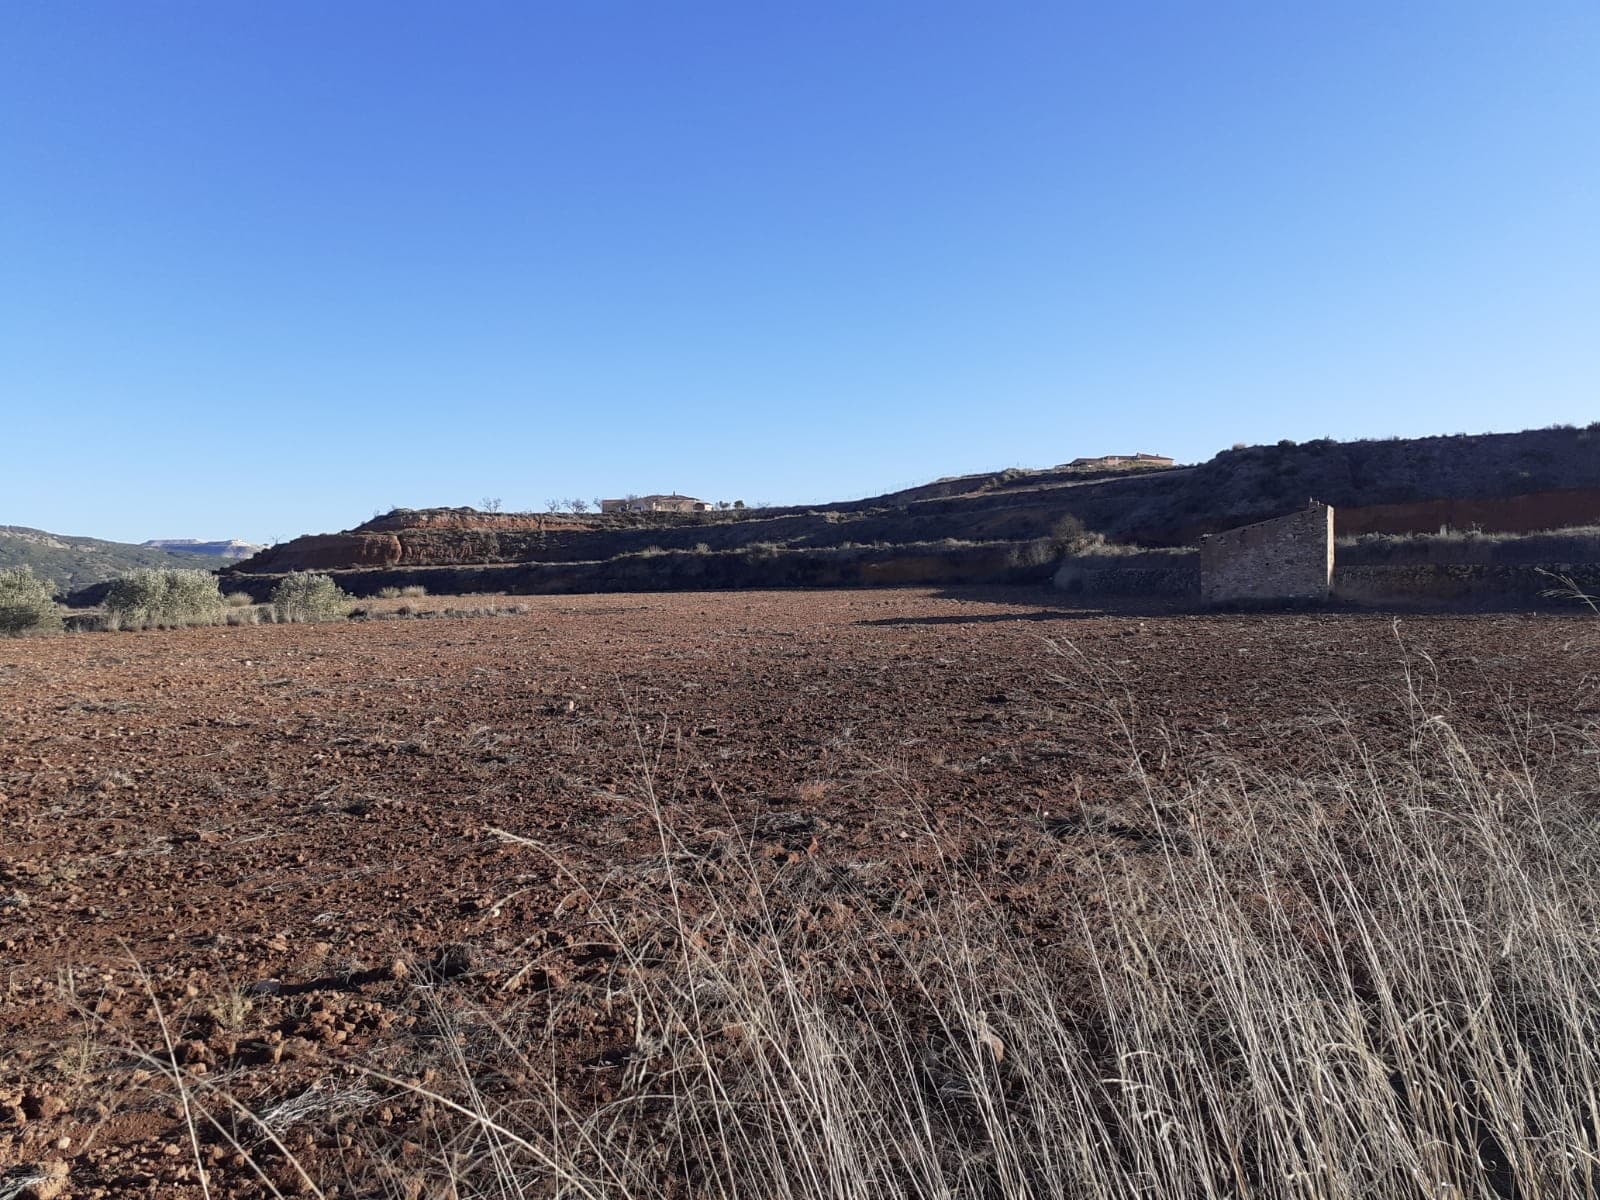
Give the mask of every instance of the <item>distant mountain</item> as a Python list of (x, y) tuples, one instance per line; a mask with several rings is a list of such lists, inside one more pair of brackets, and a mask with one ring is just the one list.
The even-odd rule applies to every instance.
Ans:
[(172, 551), (153, 544), (135, 545), (90, 538), (59, 535), (27, 527), (0, 525), (0, 568), (30, 566), (36, 575), (49, 581), (60, 594), (113, 578), (125, 571), (143, 567), (213, 570), (223, 560), (215, 554)]
[(254, 544), (235, 539), (220, 541), (209, 541), (194, 539), (151, 539), (141, 543), (142, 546), (181, 553), (198, 554), (228, 560), (246, 559), (265, 548), (263, 544)]

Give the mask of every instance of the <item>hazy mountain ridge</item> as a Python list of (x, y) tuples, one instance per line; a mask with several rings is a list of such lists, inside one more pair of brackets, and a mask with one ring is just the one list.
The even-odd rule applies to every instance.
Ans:
[(214, 554), (177, 552), (156, 546), (122, 543), (100, 539), (57, 534), (29, 527), (0, 525), (0, 568), (30, 567), (36, 575), (48, 581), (60, 594), (110, 579), (125, 571), (146, 567), (212, 570), (222, 561)]
[(265, 548), (265, 544), (249, 543), (239, 539), (211, 540), (180, 538), (176, 539), (148, 539), (140, 546), (179, 553), (196, 554), (227, 560), (246, 559)]

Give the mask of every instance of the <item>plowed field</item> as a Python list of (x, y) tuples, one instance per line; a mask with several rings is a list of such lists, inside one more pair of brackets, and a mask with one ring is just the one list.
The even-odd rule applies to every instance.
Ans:
[[(251, 1148), (268, 1125), (333, 1194), (371, 1194), (360, 1164), (374, 1129), (394, 1128), (398, 1156), (435, 1152), (404, 1138), (418, 1106), (360, 1068), (426, 1080), (429, 1013), (462, 1004), (520, 1019), (603, 983), (614, 950), (585, 905), (601, 892), (667, 904), (662, 841), (696, 851), (730, 841), (776, 872), (845, 872), (887, 894), (965, 846), (1024, 856), (1038, 839), (1086, 839), (1139, 851), (1137, 832), (1074, 820), (1125, 798), (1134, 754), (1149, 776), (1200, 771), (1221, 756), (1292, 775), (1341, 738), (1402, 751), (1418, 712), (1442, 707), (1465, 730), (1580, 726), (1600, 720), (1600, 620), (1578, 616), (1111, 615), (1067, 609), (1046, 593), (882, 591), (527, 597), (524, 615), (67, 636), (0, 643), (0, 1166), (60, 1163), (71, 1195), (199, 1194), (196, 1150), (170, 1078), (177, 1070)], [(587, 1023), (562, 1008), (572, 1093), (601, 1098), (626, 1059), (627, 1027), (596, 1004)], [(202, 1122), (195, 1137), (215, 1195), (267, 1193), (243, 1152)], [(1053, 899), (1034, 877), (1007, 899), (1022, 926), (1049, 935)], [(286, 1191), (309, 1186), (292, 1171), (267, 1176)]]

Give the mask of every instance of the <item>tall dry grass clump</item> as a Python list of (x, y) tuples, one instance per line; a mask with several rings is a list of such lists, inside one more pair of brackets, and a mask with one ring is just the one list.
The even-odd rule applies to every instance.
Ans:
[[(935, 868), (822, 867), (800, 853), (778, 868), (749, 841), (680, 840), (647, 772), (642, 794), (662, 840), (655, 877), (668, 900), (630, 903), (623, 875), (608, 889), (574, 887), (615, 959), (607, 981), (528, 1020), (436, 1017), (454, 1080), (435, 1087), (438, 1186), (463, 1196), (894, 1198), (1148, 1197), (1152, 1200), (1367, 1200), (1378, 1197), (1550, 1200), (1600, 1196), (1600, 738), (1528, 729), (1503, 741), (1467, 741), (1413, 695), (1406, 743), (1379, 753), (1330, 728), (1321, 769), (1292, 777), (1255, 770), (1234, 757), (1197, 755), (1180, 783), (1146, 774), (1135, 736), (1124, 800), (1038, 821), (1028, 836), (987, 852), (953, 843)], [(560, 1073), (560, 1031), (596, 1013), (623, 1013), (634, 1032), (614, 1094), (583, 1101)]]

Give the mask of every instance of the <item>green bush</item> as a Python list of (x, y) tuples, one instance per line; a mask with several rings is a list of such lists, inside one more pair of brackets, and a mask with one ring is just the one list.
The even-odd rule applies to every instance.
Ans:
[(323, 622), (343, 619), (347, 614), (347, 608), (350, 598), (329, 575), (297, 572), (285, 577), (273, 590), (271, 601), (277, 620), (281, 622)]
[(224, 606), (215, 574), (201, 570), (140, 569), (125, 573), (112, 582), (105, 601), (105, 608), (119, 626), (172, 626), (214, 623), (220, 619)]
[(34, 576), (30, 567), (24, 567), (0, 570), (0, 635), (17, 636), (27, 633), (55, 631), (62, 626), (48, 583)]

